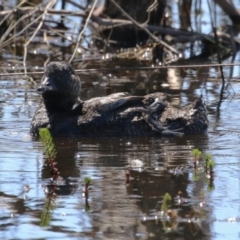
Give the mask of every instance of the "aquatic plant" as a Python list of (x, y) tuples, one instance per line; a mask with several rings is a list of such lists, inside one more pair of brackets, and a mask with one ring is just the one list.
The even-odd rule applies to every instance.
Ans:
[(205, 167), (207, 167), (208, 163), (208, 162), (213, 160), (212, 155), (208, 153), (206, 153), (205, 155), (204, 153)]
[(128, 171), (126, 171), (125, 176), (126, 177), (125, 180), (126, 178), (125, 182), (127, 186), (130, 182), (130, 172)]
[[(177, 223), (178, 212), (175, 210), (171, 209), (172, 202), (172, 198), (170, 194), (166, 192), (163, 198), (163, 202), (161, 206), (161, 211), (164, 216), (165, 217), (161, 219), (163, 225), (163, 229), (167, 232), (174, 230), (177, 228), (178, 222)], [(169, 218), (165, 218), (166, 216)]]
[(57, 167), (56, 169), (57, 162), (54, 161), (57, 152), (56, 151), (55, 146), (52, 139), (51, 135), (48, 129), (46, 128), (41, 128), (39, 131), (39, 133), (40, 139), (43, 145), (44, 155), (45, 153), (46, 158), (46, 162), (49, 167), (50, 167), (51, 171), (50, 171), (52, 175), (54, 180), (58, 179), (59, 175), (59, 172)]
[(215, 165), (215, 163), (213, 159), (211, 154), (208, 153), (204, 155), (205, 165), (205, 167), (209, 169), (213, 169), (213, 168)]
[(209, 179), (208, 184), (208, 189), (207, 187), (208, 191), (213, 191), (215, 188), (214, 184), (213, 179)]
[(85, 184), (85, 187), (83, 191), (85, 198), (85, 211), (88, 212), (92, 209), (91, 208), (88, 202), (89, 190), (89, 186), (91, 183), (91, 177), (87, 176), (87, 178), (86, 176), (84, 180)]
[[(59, 177), (59, 172), (57, 168), (56, 167), (57, 162), (55, 161), (54, 161), (56, 157), (56, 153), (57, 153), (50, 133), (48, 129), (46, 128), (41, 128), (39, 132), (40, 139), (43, 145), (43, 150), (46, 157), (45, 164), (50, 167), (50, 170), (53, 180), (57, 180)], [(48, 226), (50, 223), (53, 207), (54, 209), (54, 201), (56, 196), (55, 191), (57, 186), (54, 184), (49, 192), (49, 190), (48, 189), (46, 202), (41, 216), (40, 226)]]
[(91, 182), (91, 177), (87, 177), (89, 176), (85, 177), (84, 181), (85, 183), (85, 191), (87, 191), (89, 186)]
[(192, 156), (193, 156), (195, 161), (200, 160), (202, 156), (202, 152), (198, 149), (193, 149), (192, 152)]
[(214, 166), (215, 166), (215, 163), (213, 159), (212, 159), (207, 162), (207, 166), (210, 170), (211, 171), (212, 171)]
[(199, 178), (199, 173), (195, 171), (193, 175), (193, 179), (194, 181), (198, 181), (200, 177)]
[(161, 211), (165, 214), (167, 213), (171, 206), (172, 197), (171, 196), (169, 193), (165, 193), (164, 197), (163, 198), (163, 202), (161, 206)]
[(48, 129), (46, 128), (41, 128), (39, 131), (40, 139), (42, 143), (44, 148), (44, 152), (48, 159), (54, 159), (56, 156), (56, 152), (54, 144), (52, 140), (51, 134), (50, 133)]
[[(213, 169), (215, 165), (215, 163), (213, 159), (211, 154), (208, 153), (204, 155), (205, 165), (205, 169), (207, 176), (207, 177), (211, 183), (209, 184), (212, 186), (213, 186), (213, 182), (212, 184), (213, 178)], [(213, 188), (215, 187), (210, 187), (211, 190), (215, 189)]]
[(91, 182), (91, 177), (87, 177), (89, 176), (85, 177), (84, 181), (85, 183), (85, 187), (83, 191), (84, 194), (86, 199), (88, 198), (89, 188), (89, 186)]
[(49, 226), (52, 215), (52, 211), (54, 208), (54, 199), (55, 195), (54, 191), (51, 191), (48, 195), (48, 197), (44, 206), (41, 216), (40, 226)]

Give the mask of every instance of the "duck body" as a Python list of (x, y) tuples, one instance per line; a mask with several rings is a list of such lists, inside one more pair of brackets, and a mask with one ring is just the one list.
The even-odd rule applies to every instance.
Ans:
[(48, 66), (39, 90), (42, 95), (42, 101), (33, 118), (30, 130), (32, 134), (38, 134), (39, 129), (44, 127), (48, 128), (53, 136), (103, 137), (130, 137), (153, 136), (179, 136), (204, 132), (208, 126), (208, 121), (206, 108), (201, 98), (186, 106), (177, 108), (170, 105), (167, 100), (168, 96), (163, 93), (155, 93), (143, 96), (131, 96), (127, 93), (117, 93), (102, 97), (93, 98), (86, 101), (81, 101), (79, 97), (81, 87), (80, 80), (70, 65), (64, 62), (51, 62)]

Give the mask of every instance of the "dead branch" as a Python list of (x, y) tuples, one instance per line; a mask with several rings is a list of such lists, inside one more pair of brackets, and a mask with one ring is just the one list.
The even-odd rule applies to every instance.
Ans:
[[(159, 26), (149, 25), (144, 26), (149, 30), (152, 31), (156, 31), (160, 34), (169, 35), (174, 37), (176, 36), (179, 38), (174, 40), (175, 44), (177, 42), (185, 42), (204, 41), (209, 40), (213, 42), (214, 42), (214, 37), (210, 35), (204, 34), (200, 34), (196, 32), (190, 32), (171, 28), (167, 28)], [(113, 27), (120, 26), (135, 26), (132, 21), (128, 20), (116, 19), (110, 19), (102, 18), (92, 15), (91, 18), (92, 21), (95, 22), (100, 25), (111, 28)], [(59, 10), (49, 9), (47, 13), (49, 15), (75, 16), (77, 16), (85, 18), (87, 17), (86, 13), (82, 12), (76, 12), (63, 10)], [(31, 10), (32, 10), (32, 12), (27, 14), (29, 15), (28, 16), (34, 13), (38, 11), (43, 14), (44, 10), (42, 8), (36, 7), (35, 8), (31, 7), (24, 7), (20, 9), (18, 7), (17, 11), (21, 13), (25, 13)], [(8, 11), (4, 11), (0, 12), (0, 17), (2, 14), (2, 16), (10, 13), (12, 11), (6, 10)], [(19, 35), (23, 33), (25, 29), (20, 32), (16, 34)], [(15, 27), (16, 27), (17, 23), (15, 23), (11, 30)], [(236, 43), (239, 44), (239, 41), (235, 38)], [(3, 41), (1, 38), (0, 43), (1, 45)], [(24, 19), (19, 19), (18, 22), (23, 20)], [(22, 17), (26, 18), (27, 16), (25, 15)], [(12, 40), (14, 37), (13, 35)]]
[(76, 7), (82, 10), (83, 11), (85, 11), (87, 9), (74, 1), (70, 0), (67, 0), (65, 1)]
[(139, 28), (144, 30), (152, 39), (158, 43), (162, 44), (162, 45), (176, 54), (180, 55), (178, 54), (181, 54), (175, 49), (163, 41), (161, 40), (160, 39), (150, 32), (148, 28), (147, 29), (144, 23), (144, 25), (140, 24), (136, 21), (125, 11), (114, 1), (116, 0), (111, 0), (111, 1), (125, 16), (135, 25)]
[(3, 23), (4, 22), (15, 12), (17, 8), (21, 7), (21, 5), (27, 2), (27, 0), (23, 0), (25, 1), (22, 1), (14, 8), (7, 14), (5, 16), (0, 23), (0, 27)]
[(92, 6), (87, 18), (83, 28), (82, 29), (79, 34), (77, 42), (73, 53), (69, 61), (70, 64), (73, 59), (77, 51), (82, 35), (85, 30), (92, 15), (97, 2), (97, 0), (95, 0)]
[[(32, 6), (29, 10), (29, 12), (28, 12), (21, 17), (18, 21), (14, 22), (11, 23), (11, 24), (3, 35), (0, 40), (0, 46), (3, 46), (3, 43), (4, 41), (11, 31), (13, 31), (20, 22), (27, 18), (28, 18), (39, 10), (40, 5), (37, 6), (33, 8)], [(26, 28), (22, 29), (19, 33), (16, 34), (19, 35), (24, 32)], [(36, 21), (37, 21), (36, 19), (30, 24), (32, 24)], [(13, 38), (16, 36), (11, 37)], [(1, 15), (1, 11), (0, 13)]]
[(231, 19), (234, 23), (239, 23), (240, 19), (240, 12), (235, 6), (231, 0), (215, 0), (215, 1), (222, 9)]
[[(214, 35), (200, 34), (196, 32), (192, 32), (158, 26), (152, 25), (148, 25), (147, 22), (142, 24), (136, 21), (117, 4), (115, 0), (111, 0), (112, 2), (128, 19), (115, 19), (103, 18), (93, 15), (93, 10), (96, 3), (96, 0), (90, 11), (86, 11), (81, 5), (77, 6), (85, 11), (77, 11), (77, 12), (62, 10), (54, 10), (53, 6), (56, 0), (52, 0), (48, 2), (46, 9), (41, 5), (30, 7), (23, 7), (19, 5), (13, 9), (0, 12), (0, 16), (2, 19), (1, 24), (9, 19), (13, 14), (22, 15), (22, 17), (16, 21), (8, 21), (10, 23), (7, 29), (0, 39), (0, 44), (1, 48), (6, 47), (18, 39), (24, 40), (27, 36), (27, 41), (24, 46), (24, 64), (26, 64), (27, 52), (28, 45), (30, 44), (38, 32), (43, 32), (46, 40), (48, 33), (53, 33), (63, 38), (69, 40), (71, 44), (75, 42), (76, 43), (74, 51), (69, 61), (72, 62), (83, 36), (83, 34), (91, 19), (96, 29), (95, 34), (98, 32), (99, 26), (103, 26), (106, 29), (112, 29), (118, 26), (126, 26), (130, 28), (138, 28), (145, 31), (153, 40), (161, 45), (165, 46), (165, 51), (169, 51), (169, 54), (179, 53), (169, 44), (183, 42), (181, 43), (198, 41), (215, 43)], [(53, 30), (50, 25), (46, 24), (46, 29), (43, 28), (43, 24), (48, 22), (57, 23), (52, 20), (46, 19), (46, 16), (51, 16), (53, 15), (58, 15), (66, 17), (71, 16), (77, 16), (83, 18), (83, 23), (77, 23), (83, 25), (80, 32), (79, 31), (77, 42), (69, 39), (57, 29)], [(237, 48), (239, 48), (240, 44), (239, 40), (231, 35), (221, 32), (222, 33), (217, 32), (218, 37), (221, 37), (221, 40), (224, 40), (220, 47), (229, 49), (229, 42), (231, 42), (231, 46), (235, 46), (235, 53)], [(163, 34), (169, 38), (169, 36), (176, 37), (169, 41), (163, 41), (151, 33), (154, 31)], [(30, 23), (26, 25), (26, 19), (33, 15), (34, 13), (34, 18)], [(145, 50), (139, 48), (139, 53), (135, 55), (141, 55)], [(29, 28), (35, 23), (37, 25), (36, 29)], [(23, 29), (17, 26), (25, 24)], [(22, 34), (24, 33), (28, 34), (25, 36)], [(91, 36), (93, 40), (94, 33)], [(74, 34), (74, 40), (77, 35)], [(111, 40), (105, 40), (109, 43)], [(72, 0), (68, 0), (71, 4)], [(63, 33), (67, 33), (65, 29)], [(124, 58), (126, 54), (122, 54)]]
[(31, 37), (30, 38), (27, 42), (28, 43), (24, 44), (24, 52), (23, 65), (25, 69), (25, 73), (26, 71), (26, 64), (27, 52), (27, 48), (29, 44), (36, 35), (39, 30), (41, 27), (43, 23), (47, 13), (48, 9), (52, 8), (55, 4), (57, 0), (51, 0), (47, 5), (42, 15), (39, 16), (41, 16), (41, 20), (38, 26)]

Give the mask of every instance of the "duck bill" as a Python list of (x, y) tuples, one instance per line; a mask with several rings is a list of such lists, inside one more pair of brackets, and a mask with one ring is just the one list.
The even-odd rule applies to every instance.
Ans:
[(48, 77), (44, 76), (40, 85), (37, 90), (38, 92), (42, 94), (46, 92), (52, 91), (56, 91), (58, 90), (52, 78), (50, 77)]

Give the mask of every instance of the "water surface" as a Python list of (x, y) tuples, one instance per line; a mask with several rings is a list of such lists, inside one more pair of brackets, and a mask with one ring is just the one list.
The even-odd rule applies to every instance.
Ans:
[[(41, 99), (35, 90), (41, 76), (34, 79), (35, 83), (24, 77), (0, 77), (0, 129), (1, 158), (0, 163), (0, 239), (170, 239), (240, 239), (239, 223), (240, 213), (239, 197), (240, 193), (239, 176), (240, 171), (239, 154), (240, 139), (239, 79), (235, 79), (240, 69), (236, 67), (233, 72), (233, 80), (224, 95), (223, 101), (219, 103), (219, 92), (221, 85), (221, 78), (212, 78), (217, 69), (206, 69), (195, 73), (195, 69), (187, 69), (183, 75), (179, 69), (148, 71), (115, 71), (98, 75), (81, 74), (83, 85), (82, 98), (86, 99), (96, 96), (102, 96), (115, 92), (125, 91), (141, 95), (157, 91), (163, 91), (171, 94), (173, 105), (185, 105), (202, 94), (208, 108), (210, 125), (207, 133), (179, 138), (110, 138), (83, 139), (79, 138), (53, 138), (56, 146), (58, 167), (63, 180), (55, 189), (56, 197), (51, 197), (52, 207), (49, 225), (44, 227), (40, 226), (42, 213), (49, 200), (46, 196), (53, 187), (49, 170), (44, 164), (43, 148), (38, 138), (33, 137), (28, 133), (31, 119)], [(191, 152), (194, 147), (204, 152), (211, 153), (215, 161), (213, 186), (210, 186), (204, 173), (198, 173), (198, 180), (194, 175)], [(177, 213), (176, 220), (162, 219), (160, 208), (166, 191), (173, 197), (171, 209)], [(92, 181), (88, 201), (86, 201), (83, 192), (85, 176), (91, 177)], [(177, 199), (178, 191), (182, 192), (183, 201), (179, 203)], [(130, 181), (126, 183), (126, 172), (130, 172)]]

